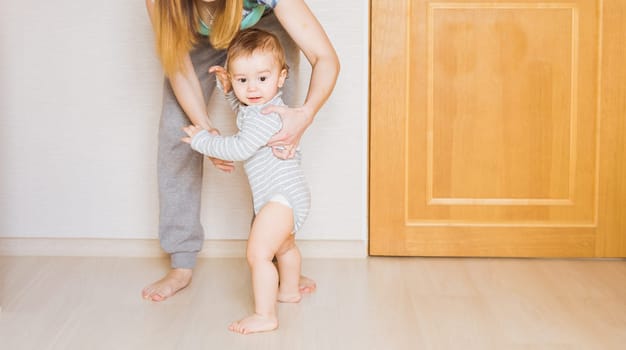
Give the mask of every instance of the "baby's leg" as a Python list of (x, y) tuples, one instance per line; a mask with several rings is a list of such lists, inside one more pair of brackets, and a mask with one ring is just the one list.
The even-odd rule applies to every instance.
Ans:
[(251, 270), (255, 309), (255, 313), (241, 320), (232, 323), (228, 328), (232, 331), (245, 334), (274, 330), (279, 326), (276, 311), (276, 307), (278, 292), (278, 272), (272, 260), (284, 242), (291, 234), (293, 227), (292, 209), (282, 204), (274, 202), (270, 202), (263, 207), (255, 218), (248, 241), (247, 250), (247, 259)]
[(301, 294), (299, 286), (301, 269), (301, 257), (300, 252), (295, 243), (294, 235), (292, 233), (283, 243), (276, 255), (278, 265), (279, 281), (278, 301), (296, 303), (301, 300)]

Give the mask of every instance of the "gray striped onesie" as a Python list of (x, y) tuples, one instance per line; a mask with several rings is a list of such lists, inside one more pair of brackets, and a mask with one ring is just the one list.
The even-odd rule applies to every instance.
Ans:
[(233, 161), (244, 161), (244, 166), (252, 192), (255, 211), (256, 215), (266, 203), (275, 196), (280, 195), (285, 197), (293, 209), (294, 225), (294, 232), (298, 231), (301, 227), (308, 214), (310, 206), (310, 192), (300, 165), (301, 155), (299, 149), (293, 158), (285, 160), (279, 159), (273, 155), (271, 147), (267, 147), (268, 140), (282, 128), (282, 122), (279, 115), (275, 113), (265, 115), (260, 112), (267, 104), (285, 106), (278, 93), (271, 101), (263, 105), (253, 106), (239, 105), (236, 122), (239, 130), (237, 134), (230, 136), (213, 135), (204, 130), (195, 135), (191, 142), (191, 146), (194, 150), (211, 157)]

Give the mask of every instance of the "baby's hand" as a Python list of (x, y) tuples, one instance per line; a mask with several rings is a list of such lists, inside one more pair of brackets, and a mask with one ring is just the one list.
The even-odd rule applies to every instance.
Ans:
[(211, 66), (209, 69), (209, 73), (214, 73), (220, 82), (223, 88), (224, 93), (228, 93), (231, 89), (231, 85), (228, 74), (224, 67), (217, 65), (215, 66)]
[[(216, 158), (208, 157), (215, 167), (225, 172), (229, 173), (233, 172), (235, 168), (233, 161), (223, 160)], [(183, 128), (188, 137), (182, 138), (182, 141), (190, 144), (193, 137), (198, 133), (203, 130), (202, 128), (194, 125), (190, 125)], [(219, 130), (215, 129), (216, 128), (212, 128), (207, 130), (210, 134), (218, 136), (220, 135)]]
[(191, 143), (191, 139), (198, 133), (203, 130), (202, 128), (194, 125), (189, 125), (185, 127), (183, 127), (183, 131), (189, 136), (181, 139), (184, 142), (189, 144)]

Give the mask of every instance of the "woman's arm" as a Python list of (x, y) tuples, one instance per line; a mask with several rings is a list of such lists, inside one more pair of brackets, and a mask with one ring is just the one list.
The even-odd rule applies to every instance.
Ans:
[[(274, 11), (276, 16), (287, 32), (296, 43), (312, 66), (309, 88), (303, 105), (295, 108), (277, 107), (279, 106), (268, 107), (264, 112), (275, 112), (280, 114), (283, 120), (283, 129), (270, 140), (270, 145), (297, 145), (306, 128), (312, 123), (316, 114), (329, 97), (335, 85), (340, 66), (338, 57), (330, 41), (321, 25), (303, 0), (280, 0)], [(296, 147), (292, 147), (290, 157), (295, 151)]]
[(192, 123), (205, 129), (212, 128), (208, 115), (206, 103), (202, 91), (199, 80), (195, 72), (190, 56), (187, 54), (184, 59), (183, 70), (176, 73), (168, 78), (177, 100)]
[[(195, 72), (191, 59), (187, 53), (184, 58), (182, 69), (178, 72), (168, 77), (176, 98), (186, 115), (188, 116), (192, 123), (206, 129), (212, 128), (209, 120), (207, 110), (199, 80)], [(146, 5), (153, 27), (155, 22), (154, 19), (155, 14), (154, 9), (154, 0), (146, 0)]]
[[(211, 129), (212, 126), (209, 120), (207, 110), (199, 80), (194, 69), (189, 55), (186, 55), (184, 62), (184, 67), (183, 71), (169, 78), (175, 97), (192, 123), (206, 129)], [(231, 172), (235, 169), (233, 162), (214, 158), (209, 158), (215, 167), (226, 172)], [(154, 26), (154, 0), (146, 0), (146, 5), (152, 25)]]

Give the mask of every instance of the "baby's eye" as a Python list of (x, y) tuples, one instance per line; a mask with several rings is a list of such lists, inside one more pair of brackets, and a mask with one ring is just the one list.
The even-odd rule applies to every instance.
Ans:
[(262, 82), (266, 81), (267, 77), (263, 76), (262, 76), (258, 79)]
[(244, 83), (248, 80), (245, 78), (239, 78), (236, 80), (240, 83)]

